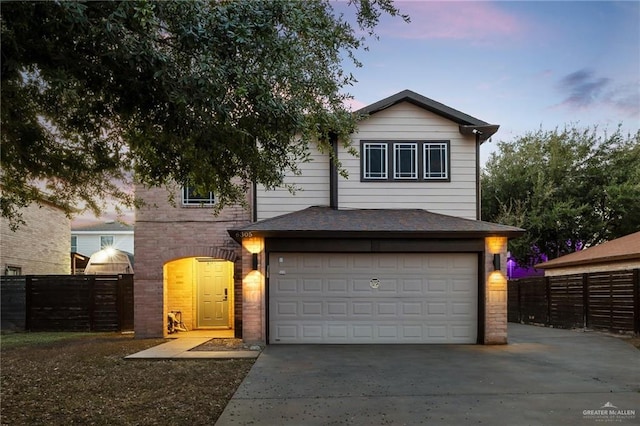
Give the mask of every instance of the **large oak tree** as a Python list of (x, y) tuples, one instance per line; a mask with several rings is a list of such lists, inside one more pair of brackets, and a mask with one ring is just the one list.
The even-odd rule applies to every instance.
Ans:
[(498, 150), (491, 155), (482, 173), (482, 219), (518, 226), (527, 229), (525, 236), (509, 242), (511, 253), (522, 264), (532, 265), (541, 261), (540, 253), (551, 259), (590, 246), (635, 232), (640, 230), (640, 131), (625, 135), (619, 128), (610, 134), (604, 134), (595, 127), (585, 128), (570, 126), (564, 129), (532, 131), (510, 143), (502, 142), (498, 144)]
[(344, 136), (352, 131), (357, 119), (345, 107), (345, 89), (355, 78), (343, 70), (344, 59), (360, 65), (354, 55), (363, 46), (364, 36), (375, 36), (374, 29), (383, 13), (402, 17), (390, 0), (351, 0), (351, 10), (357, 18), (354, 25), (333, 10), (328, 0), (250, 0), (242, 1), (201, 1), (43, 2), (1, 3), (1, 31), (2, 217), (18, 225), (20, 207), (46, 199), (65, 207), (68, 212), (81, 205), (99, 213), (105, 199), (112, 198), (131, 206), (133, 197), (121, 188), (133, 176), (147, 186), (161, 186), (171, 182), (188, 182), (201, 191), (215, 191), (219, 208), (242, 199), (249, 184), (255, 181), (270, 188), (282, 184), (283, 173), (306, 159), (309, 143), (326, 144), (329, 132)]

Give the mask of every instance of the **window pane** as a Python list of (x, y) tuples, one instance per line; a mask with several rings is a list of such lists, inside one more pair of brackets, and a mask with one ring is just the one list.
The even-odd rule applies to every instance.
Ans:
[(387, 179), (387, 145), (383, 143), (364, 143), (364, 156), (363, 160), (364, 168), (364, 179)]
[(209, 192), (203, 195), (196, 192), (195, 188), (188, 186), (183, 186), (183, 205), (193, 205), (210, 206), (214, 204), (215, 200), (213, 192)]
[(71, 236), (71, 252), (77, 252), (77, 236)]
[(5, 269), (5, 275), (16, 276), (20, 275), (22, 274), (21, 269), (21, 267), (11, 266), (7, 265)]
[(108, 247), (112, 247), (114, 243), (114, 237), (112, 236), (101, 236), (100, 239), (100, 248), (103, 249), (107, 248)]
[(417, 144), (414, 143), (410, 144), (394, 144), (394, 179), (417, 179)]
[(425, 144), (424, 173), (424, 179), (445, 179), (448, 177), (447, 164), (447, 144), (443, 143), (434, 143), (430, 144)]

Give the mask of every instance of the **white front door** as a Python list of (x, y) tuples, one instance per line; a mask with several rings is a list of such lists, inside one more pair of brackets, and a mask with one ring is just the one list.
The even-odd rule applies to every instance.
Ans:
[(391, 254), (373, 253), (271, 253), (269, 261), (269, 343), (476, 343), (477, 335), (478, 275), (478, 254), (449, 253), (441, 254), (395, 253)]

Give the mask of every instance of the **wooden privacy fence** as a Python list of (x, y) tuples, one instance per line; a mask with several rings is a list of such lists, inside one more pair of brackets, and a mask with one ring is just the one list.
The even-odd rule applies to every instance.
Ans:
[(124, 331), (133, 330), (134, 311), (133, 306), (133, 275), (129, 274), (114, 275), (59, 275), (12, 277), (2, 277), (1, 285), (2, 297), (2, 329), (38, 331)]
[(615, 332), (640, 334), (640, 270), (603, 272), (560, 276), (528, 278), (508, 281), (508, 321), (549, 326), (561, 328), (585, 328)]

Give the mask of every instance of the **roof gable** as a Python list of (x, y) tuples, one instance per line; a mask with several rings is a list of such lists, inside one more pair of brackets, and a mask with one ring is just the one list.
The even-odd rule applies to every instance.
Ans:
[(357, 111), (356, 114), (371, 115), (391, 107), (402, 102), (408, 102), (452, 121), (458, 124), (461, 133), (466, 135), (477, 134), (480, 141), (484, 141), (497, 132), (499, 125), (493, 125), (431, 99), (409, 90), (404, 90), (396, 94), (376, 102)]

